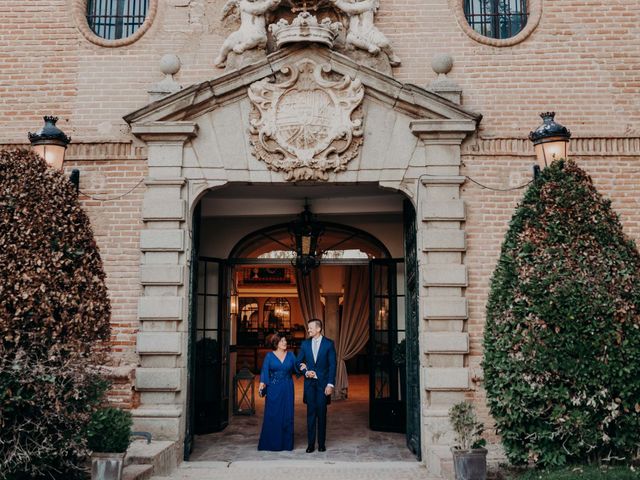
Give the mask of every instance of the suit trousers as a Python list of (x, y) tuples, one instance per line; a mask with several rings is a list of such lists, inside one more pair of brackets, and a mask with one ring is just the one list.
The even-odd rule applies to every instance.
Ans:
[(327, 418), (327, 400), (320, 382), (314, 380), (312, 381), (307, 380), (305, 396), (307, 407), (307, 422), (308, 446), (314, 446), (316, 442), (316, 430), (317, 434), (318, 446), (325, 447)]

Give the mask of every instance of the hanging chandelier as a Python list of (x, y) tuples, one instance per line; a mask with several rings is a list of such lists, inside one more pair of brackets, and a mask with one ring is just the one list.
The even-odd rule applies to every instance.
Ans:
[(304, 275), (310, 274), (312, 270), (320, 265), (320, 258), (322, 253), (318, 248), (318, 241), (320, 237), (324, 232), (324, 225), (316, 219), (309, 209), (309, 205), (305, 204), (304, 210), (299, 214), (298, 218), (289, 223), (289, 232), (295, 244), (296, 257), (292, 260), (292, 265)]

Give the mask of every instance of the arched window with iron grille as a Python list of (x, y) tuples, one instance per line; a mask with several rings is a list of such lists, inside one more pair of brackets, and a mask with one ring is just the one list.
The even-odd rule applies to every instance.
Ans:
[(126, 38), (130, 36), (140, 28), (146, 19), (148, 13), (150, 0), (87, 0), (86, 18), (89, 26), (96, 35), (107, 40), (116, 40)]
[(466, 19), (473, 30), (486, 37), (498, 39), (504, 39), (512, 37), (519, 33), (525, 26), (527, 22), (527, 0), (464, 0), (464, 11)]

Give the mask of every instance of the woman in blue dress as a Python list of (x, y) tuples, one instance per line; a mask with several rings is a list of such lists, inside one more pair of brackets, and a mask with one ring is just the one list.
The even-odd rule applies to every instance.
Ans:
[(267, 353), (263, 361), (260, 379), (259, 391), (261, 396), (265, 395), (266, 399), (262, 429), (257, 450), (279, 451), (286, 450), (293, 450), (294, 426), (294, 388), (292, 376), (296, 371), (294, 354), (287, 351), (287, 340), (285, 336), (277, 333), (271, 336), (270, 341), (273, 351)]

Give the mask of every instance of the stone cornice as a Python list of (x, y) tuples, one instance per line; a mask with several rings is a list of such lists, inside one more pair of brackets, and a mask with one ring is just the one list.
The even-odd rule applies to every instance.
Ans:
[[(582, 138), (571, 138), (569, 148), (570, 154), (574, 156), (639, 156), (640, 148), (640, 137), (586, 137)], [(495, 138), (491, 139), (475, 138), (463, 144), (462, 149), (462, 155), (474, 155), (485, 156), (499, 155), (522, 156), (534, 156), (533, 144), (526, 138)]]
[(164, 122), (151, 122), (135, 124), (131, 127), (132, 134), (147, 142), (183, 142), (197, 135), (198, 126), (195, 122), (181, 121), (166, 121)]

